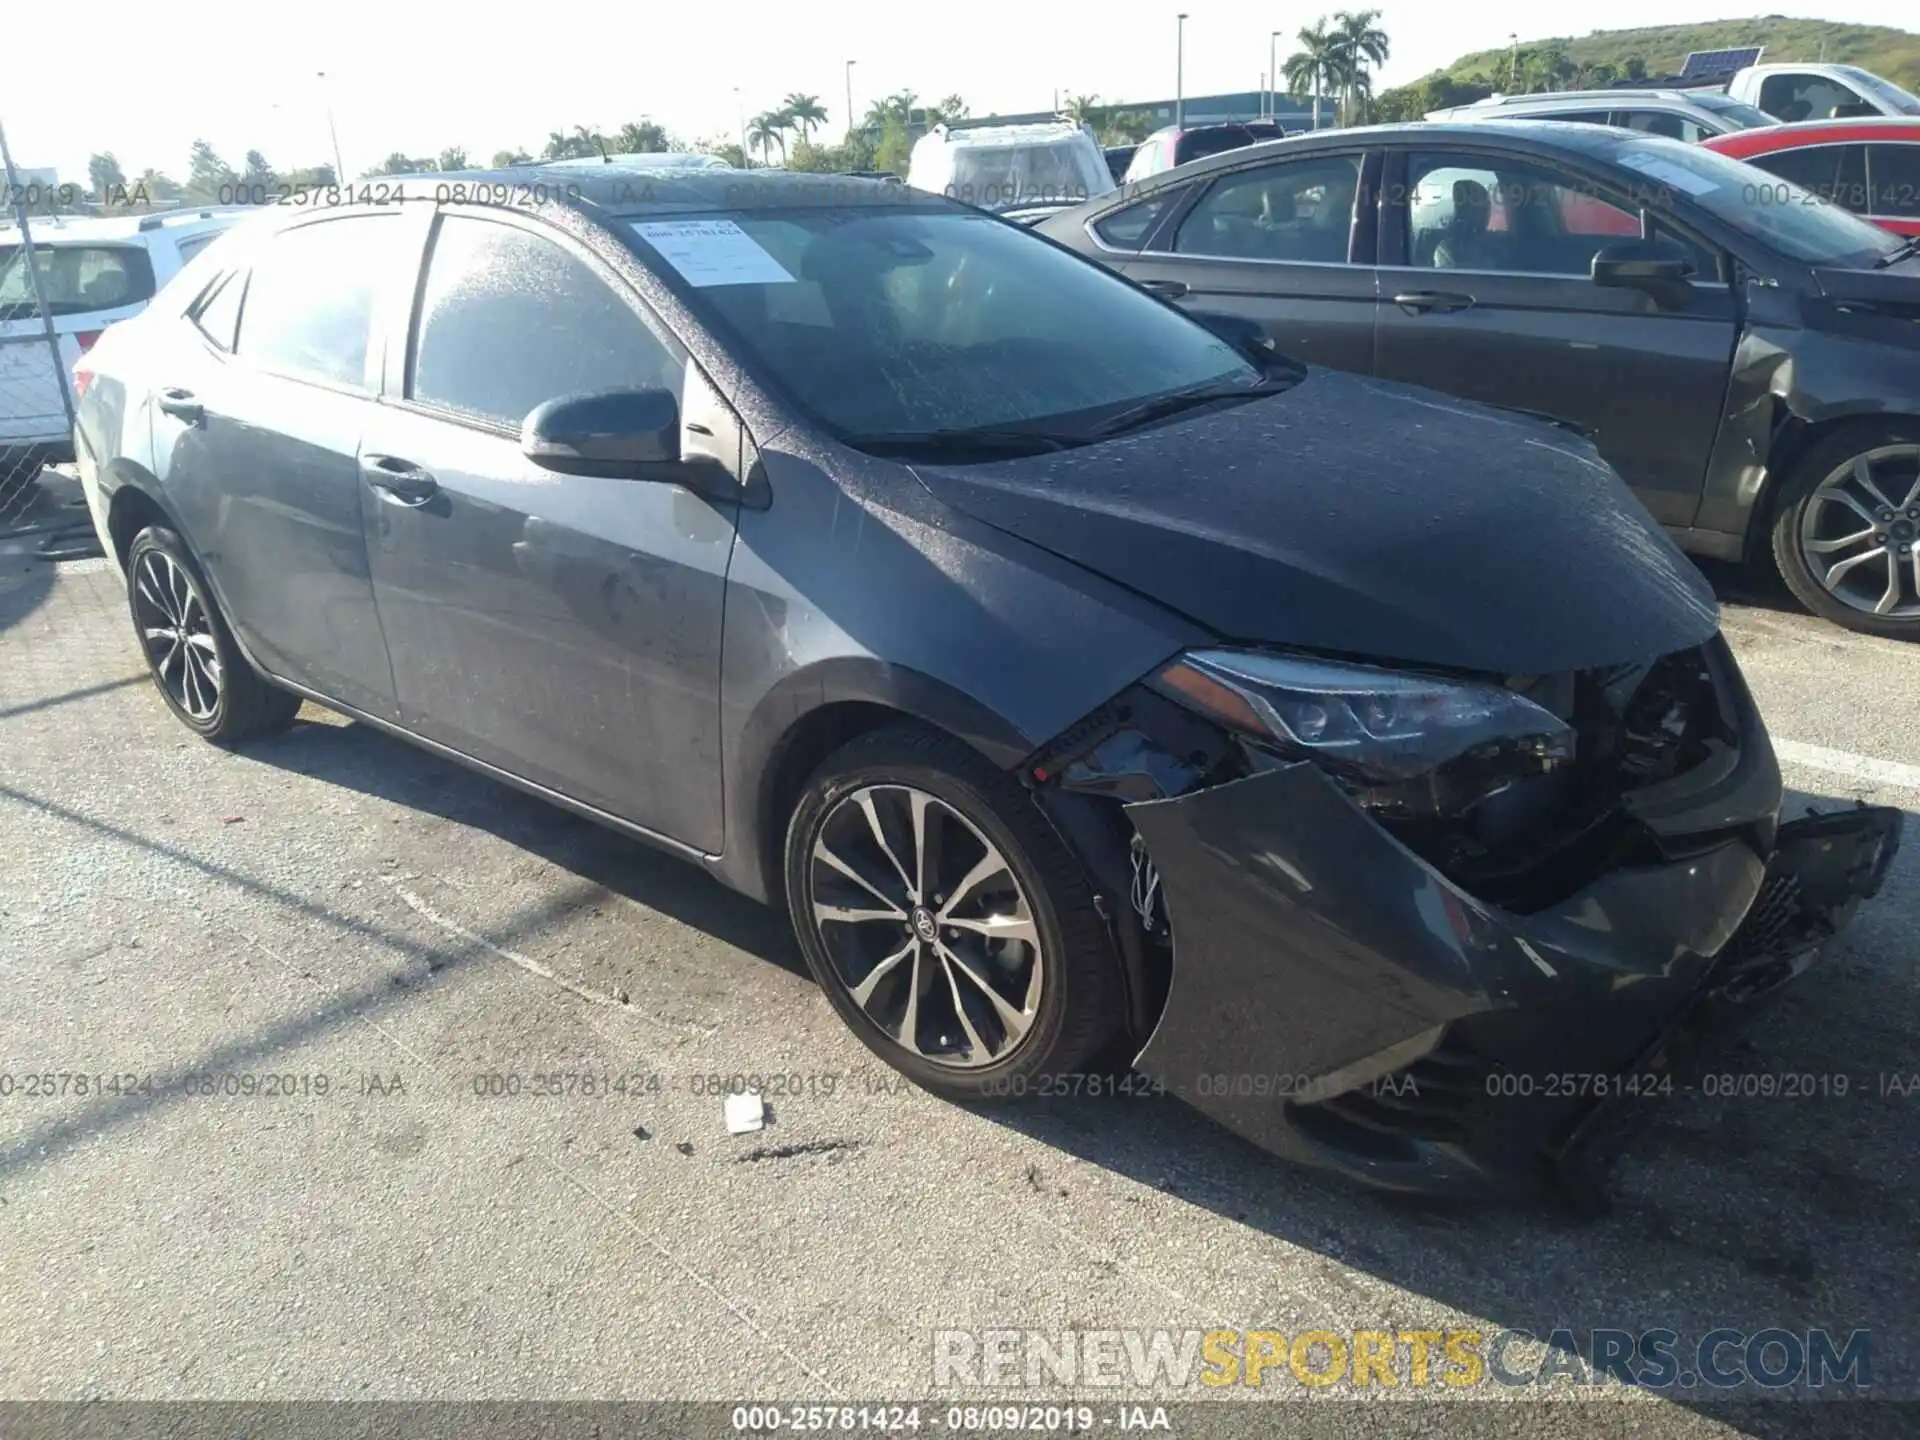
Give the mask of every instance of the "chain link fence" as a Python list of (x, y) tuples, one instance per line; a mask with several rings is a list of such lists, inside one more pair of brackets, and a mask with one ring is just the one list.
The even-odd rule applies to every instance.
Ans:
[(53, 252), (45, 242), (46, 225), (31, 214), (34, 186), (20, 176), (0, 128), (0, 164), (3, 168), (6, 214), (0, 218), (0, 539), (16, 549), (23, 540), (47, 558), (63, 558), (74, 549), (86, 550), (87, 520), (72, 468), (75, 395), (71, 364), (79, 355), (79, 338), (62, 334), (46, 292)]

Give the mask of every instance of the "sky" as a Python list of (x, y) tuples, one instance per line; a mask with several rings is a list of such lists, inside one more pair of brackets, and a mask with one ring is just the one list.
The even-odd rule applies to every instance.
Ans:
[[(1183, 0), (1068, 5), (986, 0), (944, 6), (925, 0), (835, 0), (831, 7), (753, 0), (572, 0), (555, 12), (504, 4), (439, 8), (396, 0), (328, 0), (311, 11), (232, 0), (197, 0), (172, 12), (123, 0), (91, 0), (80, 12), (45, 4), (19, 6), (5, 24), (11, 64), (0, 97), (0, 120), (18, 166), (58, 168), (62, 179), (84, 181), (89, 154), (110, 149), (130, 178), (151, 166), (183, 179), (191, 142), (205, 137), (235, 169), (249, 148), (283, 170), (330, 160), (329, 103), (347, 173), (355, 176), (397, 150), (419, 157), (458, 144), (479, 164), (502, 148), (540, 149), (549, 131), (651, 118), (687, 140), (736, 137), (741, 116), (776, 107), (792, 91), (815, 95), (830, 113), (829, 134), (845, 126), (847, 59), (856, 114), (876, 97), (906, 88), (930, 100), (959, 92), (977, 114), (1050, 108), (1056, 94), (1095, 93), (1105, 102), (1169, 98), (1176, 82), (1176, 13), (1185, 5), (1184, 85), (1188, 95), (1257, 89), (1268, 62), (1270, 31), (1293, 32), (1327, 12), (1319, 5)], [(1393, 52), (1375, 87), (1407, 83), (1465, 53), (1562, 32), (1765, 15), (1778, 0), (1613, 0), (1578, 11), (1515, 0), (1377, 0)], [(1843, 0), (1845, 10), (1822, 18), (1911, 27), (1914, 0)]]

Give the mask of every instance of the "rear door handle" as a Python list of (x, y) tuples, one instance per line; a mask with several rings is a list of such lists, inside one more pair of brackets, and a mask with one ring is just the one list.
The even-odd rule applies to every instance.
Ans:
[(386, 455), (366, 454), (360, 460), (361, 471), (369, 484), (403, 504), (416, 507), (424, 504), (438, 492), (439, 486), (431, 473), (409, 461)]
[(192, 392), (178, 387), (162, 388), (156, 403), (159, 409), (164, 413), (192, 424), (198, 424), (204, 420), (204, 408), (194, 397)]
[(1411, 291), (1394, 295), (1394, 302), (1409, 314), (1449, 313), (1467, 309), (1475, 304), (1473, 296), (1452, 292), (1422, 291)]
[(1189, 292), (1189, 285), (1183, 281), (1164, 279), (1149, 279), (1136, 282), (1144, 289), (1162, 298), (1177, 299), (1186, 296)]

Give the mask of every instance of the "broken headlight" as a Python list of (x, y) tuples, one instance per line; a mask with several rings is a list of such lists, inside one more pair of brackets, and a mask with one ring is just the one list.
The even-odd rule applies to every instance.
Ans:
[[(1152, 677), (1156, 689), (1281, 755), (1320, 761), (1351, 784), (1392, 787), (1448, 769), (1481, 772), (1495, 786), (1519, 773), (1548, 771), (1574, 756), (1574, 731), (1566, 721), (1528, 698), (1499, 685), (1253, 651), (1207, 650), (1184, 653)], [(1484, 794), (1489, 785), (1470, 780), (1464, 789)], [(1364, 798), (1392, 803), (1381, 793)]]

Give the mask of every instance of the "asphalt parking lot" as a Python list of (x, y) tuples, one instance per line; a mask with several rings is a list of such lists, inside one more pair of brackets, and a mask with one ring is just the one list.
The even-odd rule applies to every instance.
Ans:
[[(933, 1389), (933, 1332), (982, 1329), (1581, 1330), (1871, 1329), (1874, 1394), (1920, 1396), (1913, 1297), (1920, 1286), (1919, 830), (1875, 901), (1805, 980), (1711, 1058), (1716, 1074), (1796, 1077), (1794, 1095), (1727, 1097), (1697, 1088), (1660, 1103), (1617, 1173), (1615, 1213), (1592, 1224), (1541, 1211), (1433, 1211), (1362, 1194), (1260, 1156), (1167, 1098), (1108, 1098), (973, 1114), (902, 1087), (847, 1034), (807, 977), (779, 919), (678, 863), (311, 706), (290, 733), (231, 754), (192, 739), (150, 692), (107, 561), (45, 564), (0, 541), (0, 1077), (59, 1073), (120, 1081), (0, 1097), (0, 1396), (16, 1399), (712, 1399), (1035, 1398), (1032, 1393)], [(1796, 803), (1859, 799), (1920, 809), (1920, 649), (1843, 634), (1718, 575), (1728, 631), (1781, 749)], [(1896, 1404), (1710, 1403), (1697, 1388), (1660, 1396), (1556, 1386), (1478, 1386), (1524, 1434), (1568, 1433), (1603, 1412), (1643, 1435), (1914, 1433)], [(774, 1077), (768, 1129), (729, 1136), (717, 1091), (731, 1075)], [(1404, 1385), (1367, 1391), (1382, 1402), (1464, 1400), (1470, 1392)], [(1239, 1401), (1333, 1399), (1281, 1377)], [(509, 1077), (607, 1076), (549, 1096)], [(1318, 1420), (1359, 1431), (1372, 1423), (1357, 1403)]]

